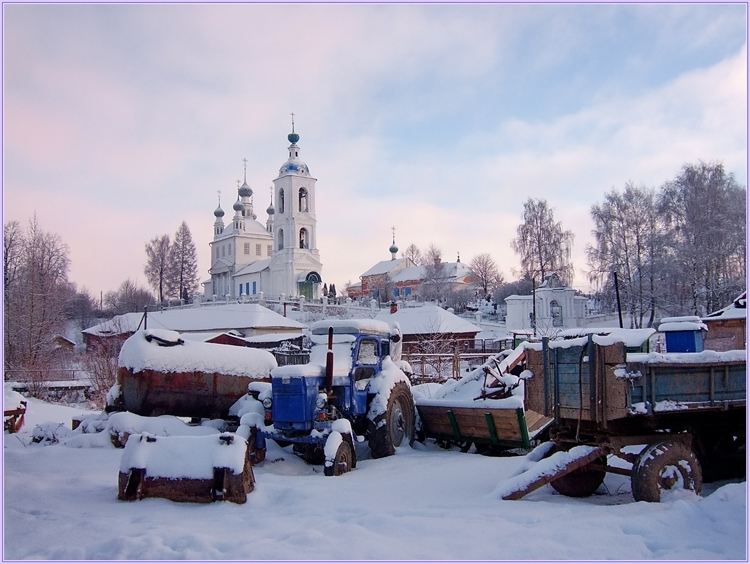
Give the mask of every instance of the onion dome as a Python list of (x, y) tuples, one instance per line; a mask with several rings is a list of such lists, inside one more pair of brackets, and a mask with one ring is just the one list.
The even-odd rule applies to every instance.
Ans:
[(246, 181), (245, 181), (239, 189), (239, 196), (242, 197), (248, 197), (252, 196), (253, 192), (251, 188), (249, 186)]
[(266, 213), (269, 215), (273, 215), (275, 214), (275, 210), (272, 204), (271, 203), (267, 209), (266, 208)]
[(283, 176), (291, 174), (304, 176), (308, 176), (310, 175), (308, 166), (298, 158), (299, 152), (299, 147), (295, 144), (299, 139), (299, 135), (293, 132), (287, 135), (291, 144), (289, 147), (289, 159), (280, 167), (279, 176)]
[(238, 197), (238, 200), (234, 203), (233, 208), (236, 212), (242, 211), (244, 207)]
[(294, 144), (298, 142), (299, 140), (299, 135), (293, 132), (289, 134), (288, 135), (288, 139), (290, 143)]
[(393, 254), (397, 253), (399, 249), (398, 248), (395, 244), (395, 241), (389, 248), (389, 252)]
[(225, 213), (221, 207), (219, 205), (214, 212), (214, 216), (218, 218), (219, 218), (223, 217)]

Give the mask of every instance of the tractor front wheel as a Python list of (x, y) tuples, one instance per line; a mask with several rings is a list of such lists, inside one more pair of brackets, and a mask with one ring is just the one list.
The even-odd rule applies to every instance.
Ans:
[(353, 468), (353, 451), (348, 441), (342, 440), (339, 445), (331, 466), (324, 466), (324, 472), (325, 476), (339, 476), (347, 472)]

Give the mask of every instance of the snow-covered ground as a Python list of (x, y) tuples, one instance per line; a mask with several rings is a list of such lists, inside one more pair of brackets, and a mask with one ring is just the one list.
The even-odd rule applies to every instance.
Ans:
[(369, 559), (490, 560), (660, 560), (747, 559), (746, 483), (705, 484), (702, 497), (682, 492), (659, 504), (634, 503), (627, 478), (609, 474), (598, 494), (586, 499), (565, 498), (547, 486), (518, 501), (502, 501), (498, 494), (499, 484), (517, 469), (523, 457), (495, 458), (444, 450), (430, 444), (398, 448), (396, 456), (377, 460), (366, 459), (366, 447), (356, 469), (340, 477), (323, 477), (322, 466), (309, 466), (286, 449), (270, 444), (266, 462), (255, 467), (256, 487), (243, 506), (227, 502), (208, 504), (180, 504), (157, 498), (130, 502), (117, 501), (117, 477), (123, 450), (108, 446), (93, 448), (30, 444), (33, 426), (50, 421), (69, 424), (82, 411), (29, 399), (25, 428), (17, 435), (4, 434), (4, 559), (125, 560), (190, 559), (213, 560)]

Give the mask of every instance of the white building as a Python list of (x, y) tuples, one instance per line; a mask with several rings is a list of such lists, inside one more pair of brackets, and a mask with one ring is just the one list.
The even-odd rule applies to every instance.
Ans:
[(551, 273), (545, 277), (545, 281), (535, 291), (535, 301), (532, 295), (516, 295), (508, 296), (505, 300), (507, 306), (506, 327), (510, 330), (533, 329), (532, 318), (536, 314), (536, 329), (538, 335), (551, 335), (557, 331), (582, 326), (587, 302), (587, 298), (575, 295), (575, 290), (562, 285), (557, 274)]
[(224, 212), (220, 205), (214, 212), (215, 219), (211, 247), (210, 280), (204, 282), (206, 299), (211, 299), (215, 296), (220, 299), (262, 295), (271, 298), (304, 296), (307, 300), (317, 298), (320, 292), (322, 265), (317, 247), (315, 201), (316, 179), (311, 177), (307, 165), (299, 159), (298, 134), (294, 133), (294, 123), (289, 136), (288, 159), (280, 168), (278, 177), (273, 180), (273, 192), (276, 202), (276, 209), (272, 201), (266, 211), (268, 218), (265, 226), (258, 221), (253, 206), (253, 192), (246, 180), (238, 189), (237, 199), (233, 206), (234, 215), (228, 225), (224, 223)]

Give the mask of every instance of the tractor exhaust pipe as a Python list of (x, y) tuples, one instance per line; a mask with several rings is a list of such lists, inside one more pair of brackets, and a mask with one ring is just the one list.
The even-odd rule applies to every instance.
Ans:
[(333, 364), (334, 360), (333, 355), (333, 327), (328, 327), (328, 348), (326, 357), (325, 374), (325, 384), (328, 395), (332, 394), (333, 380)]

